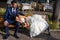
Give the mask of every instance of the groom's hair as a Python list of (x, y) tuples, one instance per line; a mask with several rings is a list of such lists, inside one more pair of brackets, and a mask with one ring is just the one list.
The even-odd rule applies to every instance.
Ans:
[(11, 4), (13, 5), (14, 3), (18, 3), (16, 1), (12, 1)]

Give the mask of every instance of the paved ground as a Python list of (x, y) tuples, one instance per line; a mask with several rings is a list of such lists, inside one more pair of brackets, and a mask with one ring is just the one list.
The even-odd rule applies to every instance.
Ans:
[(51, 36), (49, 36), (47, 35), (47, 31), (42, 33), (39, 35), (35, 37), (31, 38), (30, 39), (29, 34), (27, 30), (19, 30), (18, 37), (19, 35), (19, 39), (14, 38), (13, 36), (14, 30), (10, 30), (10, 34), (12, 34), (7, 38), (9, 39), (3, 39), (3, 35), (6, 34), (2, 31), (0, 31), (0, 40), (60, 40), (60, 31), (51, 31)]

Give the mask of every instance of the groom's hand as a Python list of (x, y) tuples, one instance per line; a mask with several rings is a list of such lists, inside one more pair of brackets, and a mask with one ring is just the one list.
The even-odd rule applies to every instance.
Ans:
[(19, 17), (16, 17), (16, 21), (19, 22)]

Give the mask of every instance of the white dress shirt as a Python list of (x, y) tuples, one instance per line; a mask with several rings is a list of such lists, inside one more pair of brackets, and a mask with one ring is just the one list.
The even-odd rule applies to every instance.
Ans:
[(16, 8), (12, 8), (12, 12), (16, 12)]

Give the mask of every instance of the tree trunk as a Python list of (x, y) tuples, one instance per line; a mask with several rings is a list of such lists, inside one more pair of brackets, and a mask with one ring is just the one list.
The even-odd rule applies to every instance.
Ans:
[(60, 0), (57, 0), (57, 2), (55, 2), (54, 9), (53, 16), (53, 20), (56, 24), (57, 22), (57, 27), (59, 22), (60, 16)]

